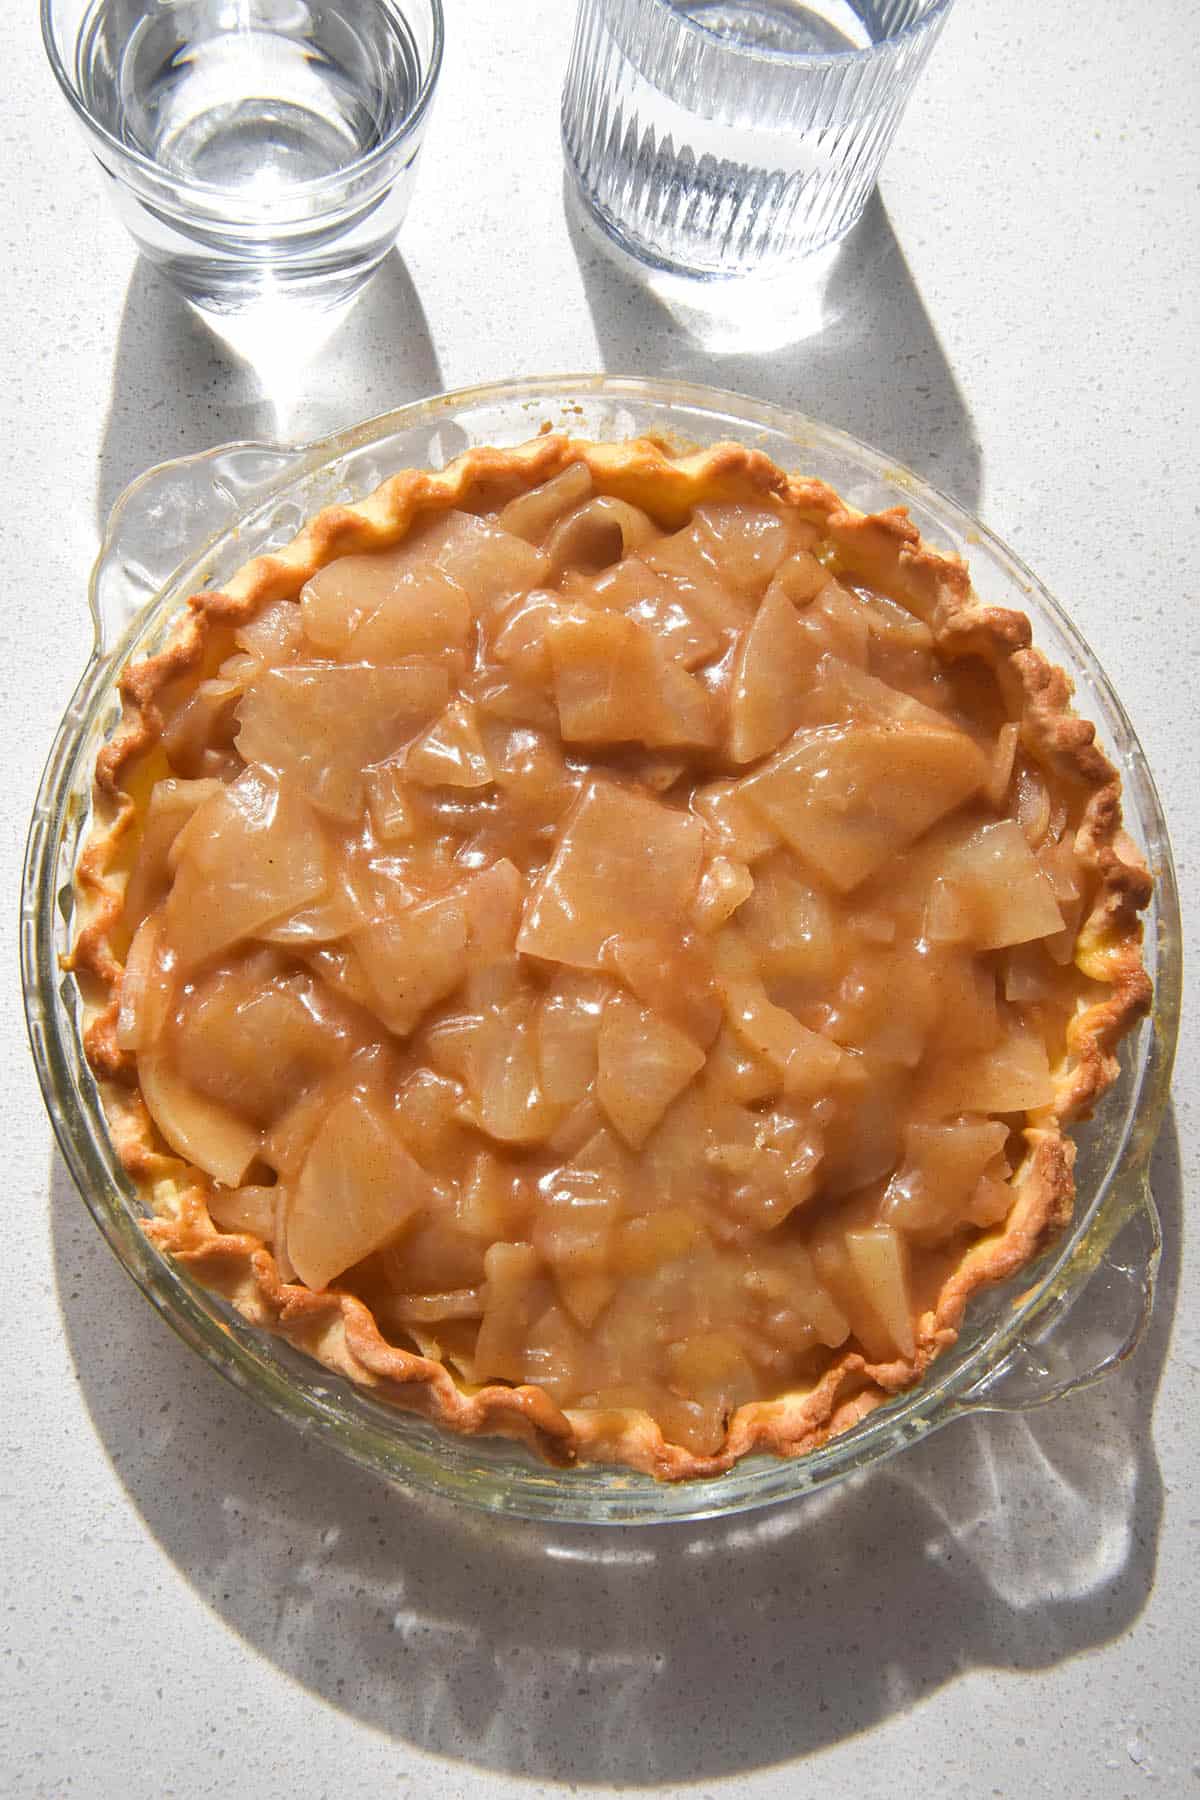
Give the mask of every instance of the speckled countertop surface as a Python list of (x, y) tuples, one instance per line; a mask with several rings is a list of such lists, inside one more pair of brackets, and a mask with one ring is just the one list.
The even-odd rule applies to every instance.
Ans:
[(791, 1800), (806, 1796), (1119, 1797), (1200, 1794), (1197, 1385), (1200, 1288), (1183, 1211), (1197, 1171), (1196, 1042), (1185, 1027), (1176, 1094), (1153, 1170), (1168, 1241), (1159, 1309), (1139, 1356), (1108, 1383), (1038, 1413), (958, 1424), (854, 1487), (732, 1525), (582, 1536), (461, 1518), (391, 1492), (287, 1432), (201, 1367), (149, 1310), (100, 1241), (56, 1156), (27, 1053), (16, 982), (16, 896), (26, 819), (54, 727), (89, 649), (84, 584), (106, 510), (127, 481), (160, 458), (242, 435), (308, 436), (434, 390), (520, 373), (583, 369), (687, 376), (798, 406), (877, 443), (979, 511), (1072, 608), (1126, 701), (1162, 787), (1189, 908), (1198, 846), (1197, 657), (1197, 56), (1194, 7), (1177, 0), (1132, 9), (1057, 0), (1051, 35), (1041, 0), (960, 0), (845, 266), (836, 316), (822, 335), (771, 349), (705, 348), (593, 250), (565, 218), (555, 112), (572, 10), (565, 0), (448, 0), (449, 49), (421, 182), (401, 249), (321, 356), (261, 381), (209, 337), (132, 254), (42, 62), (31, 5), (0, 12), (4, 329), (0, 337), (0, 711), (8, 769), (1, 1121), (8, 1150), (0, 1556), (0, 1792), (17, 1796), (342, 1796), (368, 1793), (492, 1799), (610, 1787)]

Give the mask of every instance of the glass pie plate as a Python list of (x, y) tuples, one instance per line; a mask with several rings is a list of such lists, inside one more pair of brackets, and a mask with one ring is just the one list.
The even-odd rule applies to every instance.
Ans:
[[(155, 467), (131, 485), (115, 506), (91, 580), (95, 651), (61, 723), (33, 811), (23, 886), (21, 948), (29, 1033), (46, 1104), (67, 1165), (102, 1234), (151, 1302), (212, 1367), (294, 1425), (397, 1484), (424, 1487), (478, 1508), (555, 1522), (638, 1523), (713, 1516), (798, 1498), (885, 1458), (972, 1410), (1035, 1407), (1106, 1374), (1134, 1349), (1152, 1305), (1161, 1234), (1146, 1170), (1167, 1097), (1182, 983), (1179, 910), (1166, 827), (1152, 779), (1122, 706), (1073, 623), (1021, 561), (954, 503), (848, 436), (785, 411), (694, 385), (589, 376), (527, 380), (465, 390), (412, 404), (312, 445), (231, 444)], [(1125, 1043), (1119, 1080), (1079, 1139), (1075, 1225), (1012, 1282), (975, 1297), (959, 1342), (936, 1361), (925, 1380), (823, 1447), (792, 1461), (752, 1456), (719, 1478), (674, 1485), (603, 1465), (559, 1472), (507, 1441), (456, 1437), (331, 1375), (278, 1339), (252, 1328), (155, 1249), (140, 1230), (141, 1206), (113, 1151), (96, 1087), (81, 1050), (79, 993), (58, 962), (73, 940), (72, 871), (90, 820), (91, 768), (119, 716), (117, 681), (127, 659), (158, 646), (188, 594), (228, 578), (249, 556), (282, 546), (320, 506), (360, 498), (400, 467), (442, 465), (472, 444), (518, 444), (546, 426), (607, 440), (653, 432), (681, 449), (731, 437), (760, 447), (781, 465), (823, 478), (863, 511), (903, 504), (930, 542), (968, 557), (976, 587), (989, 601), (1028, 612), (1039, 644), (1075, 679), (1079, 710), (1094, 721), (1123, 778), (1127, 826), (1152, 865), (1156, 893), (1146, 923), (1146, 960), (1156, 991), (1154, 1012)], [(1071, 1318), (1083, 1288), (1090, 1289), (1086, 1343)]]

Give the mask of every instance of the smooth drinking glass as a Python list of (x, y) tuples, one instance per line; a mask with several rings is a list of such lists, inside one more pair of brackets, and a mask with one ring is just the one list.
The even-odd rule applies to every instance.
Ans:
[(317, 0), (42, 0), (42, 33), (51, 65), (99, 163), (119, 214), (141, 249), (193, 303), (210, 312), (237, 314), (267, 299), (294, 298), (335, 306), (357, 291), (391, 248), (407, 209), (443, 52), (442, 0), (355, 0), (350, 6)]
[(713, 279), (783, 269), (845, 235), (866, 205), (910, 94), (950, 10), (952, 0), (579, 0), (575, 37), (563, 96), (562, 127), (566, 158), (584, 200), (610, 236), (652, 268)]

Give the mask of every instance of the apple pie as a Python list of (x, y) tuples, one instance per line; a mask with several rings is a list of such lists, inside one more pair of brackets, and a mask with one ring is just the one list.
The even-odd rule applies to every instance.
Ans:
[(204, 1286), (342, 1375), (457, 1432), (518, 1437), (554, 1463), (612, 1462), (667, 1479), (715, 1475), (749, 1452), (803, 1453), (916, 1381), (956, 1334), (973, 1291), (1019, 1271), (1073, 1214), (1071, 1123), (1088, 1115), (1116, 1074), (1118, 1042), (1149, 1005), (1138, 921), (1151, 889), (1143, 859), (1122, 830), (1118, 780), (1060, 671), (1031, 646), (1029, 621), (974, 594), (966, 566), (926, 545), (902, 509), (864, 517), (831, 491), (733, 443), (677, 456), (650, 439), (605, 445), (548, 434), (514, 450), (472, 449), (444, 470), (400, 472), (360, 504), (321, 511), (289, 546), (193, 598), (163, 647), (124, 670), (122, 719), (97, 761), (92, 828), (76, 874), (80, 926), (71, 961), (85, 998), (87, 1055), (100, 1084), (116, 1150), (145, 1203), (148, 1236)]

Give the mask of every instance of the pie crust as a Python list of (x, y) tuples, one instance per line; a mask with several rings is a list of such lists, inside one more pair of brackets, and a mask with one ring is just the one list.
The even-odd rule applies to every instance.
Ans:
[[(651, 438), (604, 445), (547, 433), (516, 449), (472, 449), (442, 471), (407, 470), (388, 480), (360, 504), (322, 510), (284, 550), (250, 560), (223, 589), (196, 594), (162, 650), (125, 668), (120, 684), (122, 720), (96, 762), (93, 826), (76, 870), (79, 932), (70, 961), (85, 999), (85, 1050), (100, 1083), (116, 1152), (147, 1205), (149, 1239), (251, 1323), (277, 1332), (331, 1370), (456, 1432), (519, 1438), (555, 1465), (610, 1461), (668, 1480), (718, 1475), (752, 1450), (794, 1457), (859, 1422), (885, 1399), (918, 1381), (938, 1352), (954, 1342), (972, 1293), (1018, 1272), (1070, 1220), (1074, 1203), (1072, 1122), (1086, 1118), (1116, 1076), (1118, 1043), (1150, 1006), (1150, 985), (1142, 964), (1140, 915), (1152, 888), (1142, 856), (1122, 829), (1118, 775), (1096, 743), (1094, 727), (1073, 712), (1070, 680), (1032, 645), (1029, 621), (976, 597), (965, 564), (924, 544), (903, 508), (863, 517), (819, 481), (786, 474), (761, 453), (732, 443), (678, 456)], [(912, 1353), (873, 1359), (851, 1338), (802, 1389), (737, 1405), (717, 1447), (698, 1450), (669, 1440), (649, 1412), (629, 1407), (558, 1406), (543, 1388), (527, 1382), (470, 1386), (440, 1360), (390, 1343), (363, 1298), (333, 1286), (316, 1291), (283, 1276), (274, 1254), (257, 1235), (219, 1227), (208, 1208), (214, 1184), (163, 1146), (141, 1094), (136, 1055), (119, 1043), (120, 1002), (128, 933), (122, 921), (131, 854), (141, 827), (165, 719), (180, 694), (212, 672), (217, 643), (275, 602), (296, 600), (305, 583), (337, 558), (392, 549), (428, 520), (451, 509), (487, 514), (576, 464), (586, 465), (595, 492), (641, 508), (663, 531), (680, 529), (701, 506), (771, 504), (817, 529), (822, 559), (844, 579), (886, 596), (928, 626), (938, 658), (955, 665), (972, 658), (990, 669), (1025, 756), (1056, 786), (1076, 794), (1074, 854), (1087, 877), (1087, 903), (1076, 930), (1073, 964), (1090, 983), (1051, 1070), (1053, 1097), (1020, 1124), (1023, 1154), (1010, 1180), (1012, 1201), (1005, 1219), (979, 1231), (915, 1322)]]

